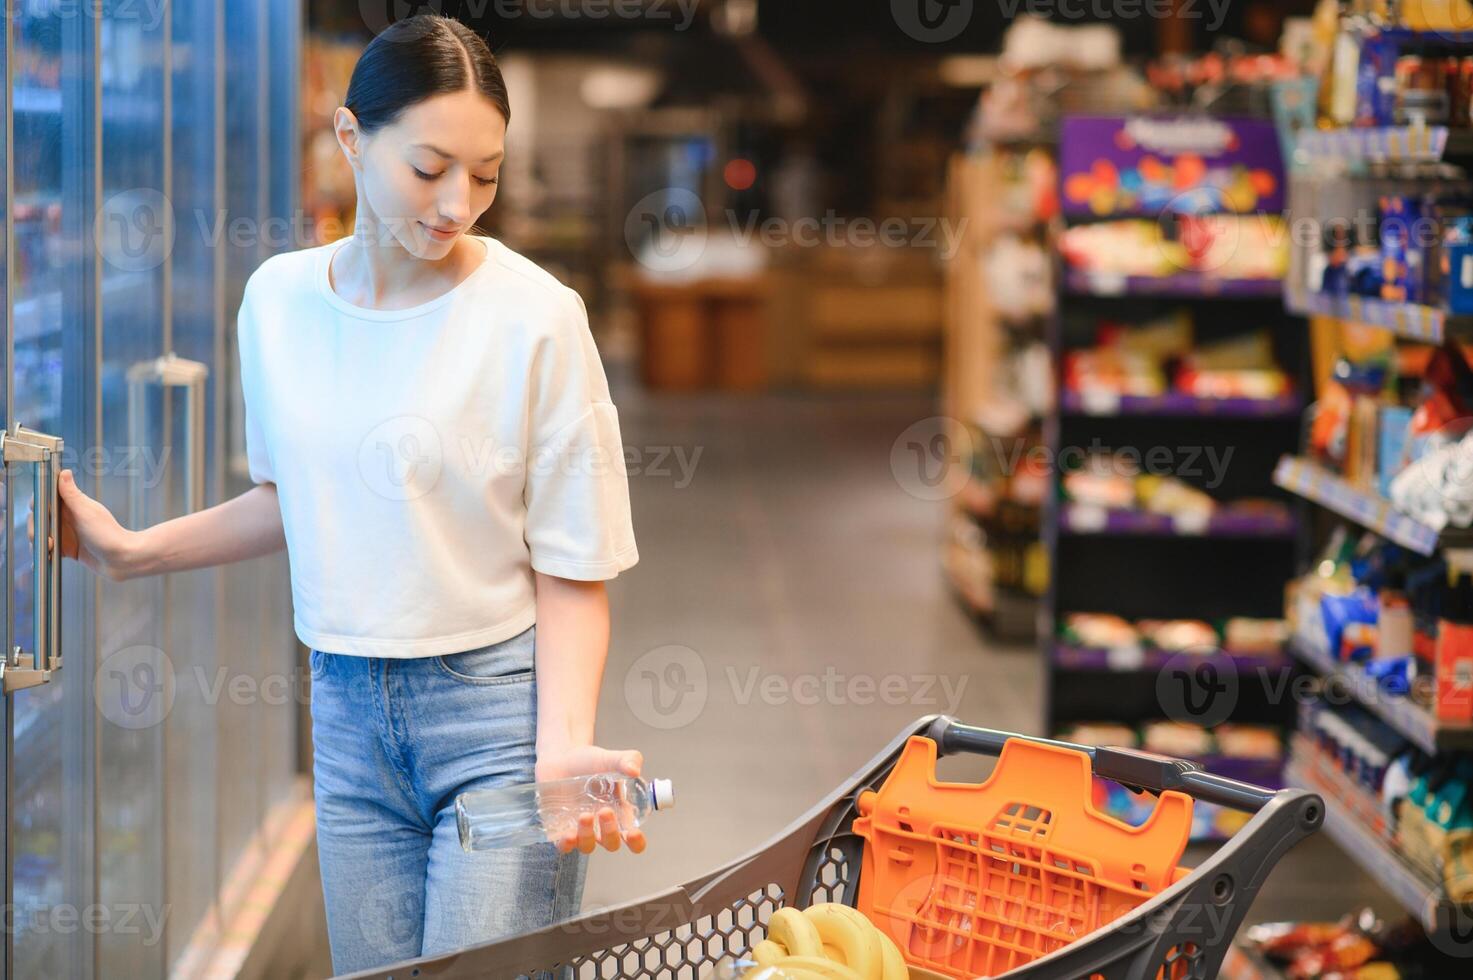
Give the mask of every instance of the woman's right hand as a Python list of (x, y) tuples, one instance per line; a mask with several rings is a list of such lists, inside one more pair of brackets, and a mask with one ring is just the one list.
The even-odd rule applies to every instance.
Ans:
[[(131, 577), (130, 559), (136, 549), (138, 533), (124, 528), (104, 505), (81, 490), (75, 483), (72, 470), (61, 470), (59, 485), (61, 508), (58, 516), (62, 555), (80, 561), (94, 572), (116, 582)], [(54, 542), (48, 541), (48, 547), (54, 547)]]

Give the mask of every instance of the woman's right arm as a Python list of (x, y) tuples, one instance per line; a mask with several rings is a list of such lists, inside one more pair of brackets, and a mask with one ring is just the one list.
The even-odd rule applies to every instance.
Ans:
[(137, 531), (124, 528), (104, 505), (77, 488), (71, 470), (63, 470), (60, 482), (62, 554), (80, 560), (95, 572), (116, 581), (230, 563), (273, 553), (285, 547), (285, 538), (275, 483), (264, 483), (218, 505)]

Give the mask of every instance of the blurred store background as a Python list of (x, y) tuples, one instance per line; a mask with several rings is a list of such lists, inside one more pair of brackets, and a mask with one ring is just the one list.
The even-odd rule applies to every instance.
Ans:
[[(648, 773), (675, 779), (681, 806), (651, 824), (649, 852), (594, 857), (584, 907), (617, 906), (689, 880), (758, 846), (826, 796), (917, 716), (942, 711), (978, 725), (1177, 755), (1262, 786), (1308, 785), (1331, 800), (1328, 828), (1286, 858), (1248, 916), (1227, 971), (1240, 977), (1456, 977), (1473, 957), (1473, 888), (1466, 848), (1473, 823), (1473, 711), (1459, 708), (1473, 650), (1447, 650), (1473, 616), (1473, 579), (1453, 528), (1473, 518), (1462, 489), (1420, 494), (1391, 482), (1416, 454), (1454, 450), (1448, 432), (1473, 413), (1473, 374), (1453, 337), (1473, 308), (1473, 200), (1463, 167), (1472, 158), (1473, 10), (1466, 2), (1151, 0), (843, 3), (839, 0), (453, 0), (415, 5), (365, 0), (16, 1), (7, 16), (6, 421), (62, 438), (82, 484), (134, 527), (223, 501), (249, 488), (233, 321), (246, 278), (269, 254), (332, 242), (352, 229), (355, 187), (330, 126), (357, 57), (376, 32), (414, 7), (460, 17), (489, 39), (511, 89), (512, 119), (497, 200), (477, 224), (582, 294), (620, 412), (642, 562), (610, 585), (615, 623), (597, 733), (601, 745), (642, 749)], [(54, 621), (67, 668), (7, 697), (7, 977), (304, 977), (330, 974), (314, 849), (305, 653), (293, 634), (286, 555), (161, 579), (114, 583), (63, 567), (61, 606), (46, 601), (45, 562), (22, 533), (36, 465), (6, 451), (10, 645), (41, 652)], [(1234, 813), (1199, 807), (1189, 864), (1242, 828)], [(1101, 781), (1096, 806), (1139, 823), (1152, 799)], [(1231, 677), (1230, 704), (1188, 686)], [(1408, 245), (1413, 218), (1435, 224), (1426, 248)]]

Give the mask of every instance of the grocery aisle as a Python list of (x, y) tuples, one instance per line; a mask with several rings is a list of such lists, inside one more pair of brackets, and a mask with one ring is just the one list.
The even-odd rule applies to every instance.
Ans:
[[(680, 803), (651, 821), (651, 846), (643, 856), (598, 854), (590, 868), (584, 909), (630, 901), (695, 876), (764, 842), (857, 769), (912, 717), (947, 708), (947, 691), (956, 694), (956, 715), (967, 722), (1034, 732), (1041, 722), (1039, 657), (1033, 646), (1000, 647), (975, 628), (948, 592), (935, 553), (945, 507), (905, 494), (888, 469), (891, 441), (910, 424), (932, 413), (928, 396), (660, 395), (616, 390), (625, 444), (640, 451), (673, 446), (697, 462), (686, 486), (673, 462), (670, 476), (630, 472), (641, 562), (610, 585), (615, 626), (599, 715), (600, 744), (642, 748), (648, 774), (674, 778)], [(1391, 916), (1397, 909), (1322, 836), (1309, 840), (1282, 862), (1252, 914), (1252, 921), (1339, 915), (1365, 904)], [(672, 643), (692, 649), (706, 669), (705, 703), (686, 725), (665, 729), (650, 726), (647, 678), (639, 677), (626, 700), (626, 678), (648, 652)], [(846, 695), (806, 707), (780, 695), (763, 702), (759, 683), (743, 705), (752, 668), (787, 681), (832, 670), (840, 677), (903, 675), (917, 703), (858, 705)], [(953, 779), (981, 775), (967, 760), (949, 760), (942, 768)], [(692, 715), (701, 691), (680, 707)]]
[[(888, 469), (891, 442), (908, 424), (931, 414), (929, 398), (917, 395), (836, 397), (779, 395), (757, 397), (657, 395), (616, 391), (625, 445), (643, 452), (671, 446), (696, 463), (686, 486), (672, 461), (670, 474), (630, 472), (641, 561), (610, 585), (615, 623), (599, 718), (600, 744), (642, 748), (648, 773), (674, 778), (679, 804), (651, 825), (652, 848), (642, 857), (600, 855), (590, 872), (585, 907), (627, 900), (695, 875), (746, 851), (810, 807), (918, 715), (952, 708), (963, 719), (1027, 728), (1036, 724), (1037, 659), (1030, 649), (978, 653), (978, 634), (941, 585), (935, 549), (943, 508), (905, 494)], [(706, 669), (705, 704), (687, 725), (663, 729), (648, 724), (648, 677), (635, 676), (635, 696), (626, 702), (626, 677), (642, 655), (671, 643), (691, 649)], [(884, 703), (878, 690), (867, 698), (862, 678), (884, 679), (888, 674), (903, 678), (905, 703)], [(822, 681), (829, 670), (838, 696), (807, 705), (813, 676)], [(703, 691), (696, 690), (682, 708), (693, 715)], [(903, 681), (891, 680), (891, 702)]]

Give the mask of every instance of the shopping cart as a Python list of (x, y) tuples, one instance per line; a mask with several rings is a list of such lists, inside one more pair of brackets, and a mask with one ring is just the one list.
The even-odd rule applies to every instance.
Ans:
[[(1193, 763), (1133, 750), (1084, 746), (967, 726), (948, 716), (925, 716), (900, 734), (855, 777), (766, 844), (707, 875), (625, 907), (599, 910), (528, 934), (352, 975), (356, 978), (490, 978), (504, 980), (706, 980), (718, 963), (745, 952), (766, 936), (767, 919), (778, 907), (826, 902), (857, 903), (864, 842), (855, 831), (855, 820), (873, 807), (874, 794), (896, 766), (914, 735), (932, 739), (936, 754), (975, 753), (997, 756), (1010, 739), (1086, 753), (1094, 774), (1132, 788), (1163, 794), (1163, 802), (1179, 794), (1254, 814), (1243, 828), (1193, 870), (1177, 872), (1161, 889), (1129, 911), (1033, 961), (997, 976), (1062, 980), (1205, 980), (1216, 976), (1230, 944), (1263, 883), (1282, 855), (1318, 829), (1324, 819), (1323, 801), (1313, 793), (1292, 789), (1273, 791), (1206, 773)], [(1013, 872), (1025, 871), (1023, 858), (1010, 859)]]

